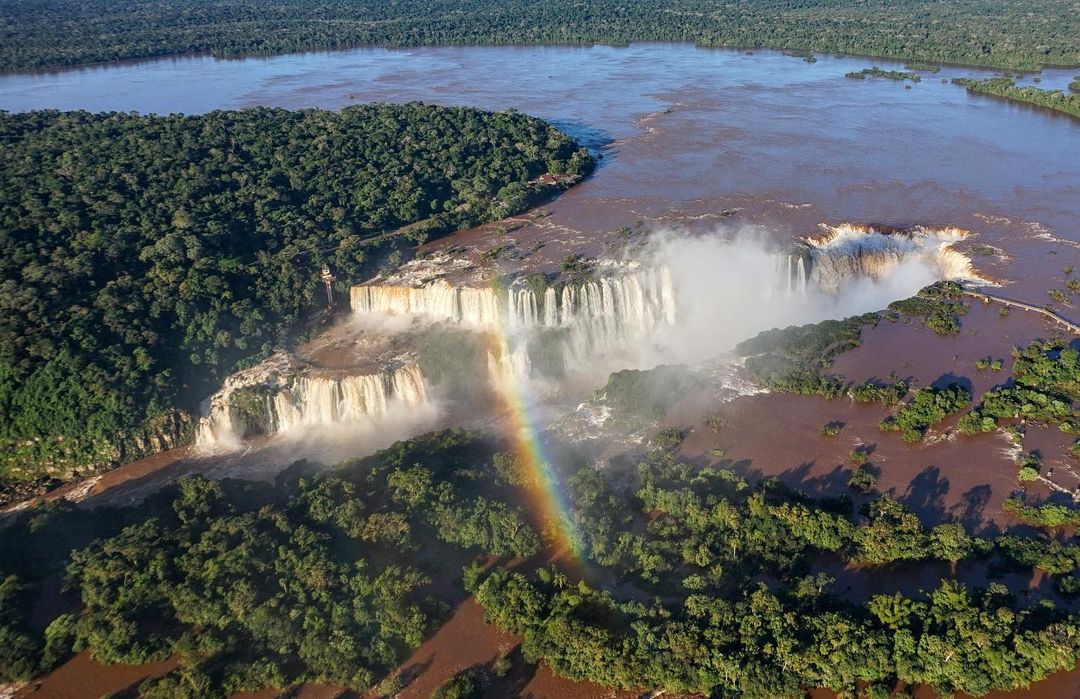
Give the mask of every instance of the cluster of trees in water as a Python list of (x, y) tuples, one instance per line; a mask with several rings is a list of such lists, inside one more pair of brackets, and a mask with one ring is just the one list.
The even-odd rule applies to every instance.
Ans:
[(391, 4), (380, 0), (289, 0), (268, 5), (254, 0), (144, 3), (137, 0), (60, 0), (45, 5), (29, 2), (8, 3), (0, 33), (0, 69), (18, 69), (196, 52), (227, 56), (338, 48), (368, 44), (406, 46), (439, 45), (628, 43), (634, 41), (686, 41), (705, 45), (747, 48), (761, 47), (844, 53), (1020, 68), (1080, 64), (1080, 34), (1071, 4), (1058, 0), (1034, 0), (1021, 4), (1000, 0), (974, 0), (946, 4), (924, 0), (858, 2), (851, 0), (795, 4), (781, 0), (758, 0), (721, 4), (706, 0), (432, 0), (400, 0)]
[[(339, 111), (260, 109), (215, 112), (198, 116), (40, 111), (0, 115), (4, 167), (0, 171), (0, 391), (0, 482), (33, 478), (46, 467), (55, 473), (121, 459), (129, 438), (176, 407), (192, 407), (239, 361), (254, 357), (301, 333), (318, 299), (320, 265), (329, 263), (343, 288), (370, 272), (391, 247), (416, 243), (429, 235), (518, 212), (548, 189), (529, 182), (547, 172), (583, 176), (594, 164), (588, 152), (549, 124), (526, 115), (412, 104), (356, 106)], [(391, 232), (413, 223), (403, 237)]]
[(522, 653), (529, 661), (543, 660), (559, 674), (615, 687), (662, 688), (670, 692), (722, 696), (801, 696), (808, 688), (827, 687), (848, 696), (888, 697), (897, 684), (929, 684), (944, 695), (962, 691), (978, 696), (996, 688), (1024, 687), (1056, 670), (1073, 667), (1080, 653), (1076, 614), (1046, 602), (1024, 608), (1003, 584), (994, 582), (979, 591), (949, 579), (925, 594), (876, 594), (863, 603), (851, 602), (820, 569), (824, 561), (858, 564), (863, 575), (880, 575), (880, 566), (915, 560), (968, 561), (994, 556), (1005, 568), (1053, 570), (1067, 589), (1074, 590), (1080, 546), (1039, 537), (973, 538), (958, 522), (923, 528), (917, 517), (887, 495), (871, 499), (853, 516), (849, 500), (812, 500), (768, 480), (752, 485), (724, 470), (696, 469), (656, 455), (632, 473), (611, 474), (583, 468), (569, 484), (583, 556), (609, 569), (611, 577), (627, 584), (615, 591), (573, 580), (554, 568), (530, 574), (503, 570), (466, 577), (489, 620), (523, 637)]
[[(1074, 597), (1080, 590), (1080, 547), (1074, 539), (1035, 533), (975, 536), (956, 521), (926, 528), (915, 514), (887, 495), (814, 499), (767, 479), (753, 484), (722, 468), (695, 469), (672, 458), (680, 438), (660, 435), (648, 456), (582, 468), (565, 480), (573, 544), (598, 579), (620, 584), (575, 582), (557, 568), (521, 573), (480, 563), (532, 556), (559, 538), (553, 524), (529, 520), (519, 505), (535, 495), (537, 475), (496, 443), (469, 432), (451, 431), (419, 437), (315, 475), (304, 461), (281, 473), (275, 485), (187, 478), (135, 507), (89, 510), (58, 502), (29, 510), (0, 532), (0, 680), (26, 679), (85, 649), (102, 662), (143, 662), (178, 655), (178, 668), (138, 689), (146, 697), (210, 697), (307, 681), (330, 682), (363, 691), (380, 684), (470, 591), (484, 607), (489, 620), (522, 636), (524, 660), (547, 663), (557, 674), (616, 687), (654, 688), (716, 696), (798, 696), (815, 686), (882, 697), (898, 682), (930, 684), (943, 693), (1020, 687), (1074, 664), (1080, 653)], [(854, 602), (822, 571), (851, 563), (871, 577), (937, 561), (989, 569), (989, 585), (976, 590), (949, 578), (927, 594), (884, 593)], [(1052, 577), (1057, 592), (1028, 607), (995, 578), (1038, 570)], [(37, 598), (62, 577), (68, 599), (43, 620)]]
[(1080, 79), (1070, 83), (1070, 91), (1050, 90), (1029, 86), (1019, 86), (1009, 77), (997, 77), (984, 80), (957, 78), (953, 79), (954, 83), (964, 85), (969, 92), (997, 96), (1013, 101), (1034, 105), (1065, 113), (1080, 118)]
[[(860, 345), (862, 328), (880, 322), (882, 318), (896, 321), (903, 315), (918, 317), (938, 334), (953, 335), (959, 330), (959, 317), (966, 313), (958, 285), (945, 282), (929, 286), (914, 297), (892, 303), (887, 311), (820, 323), (767, 331), (739, 344), (735, 350), (747, 356), (746, 367), (760, 383), (774, 390), (835, 399), (843, 396), (862, 403), (876, 402), (896, 409), (879, 424), (882, 430), (899, 432), (906, 443), (921, 442), (929, 429), (972, 404), (973, 397), (967, 389), (955, 383), (941, 388), (927, 387), (911, 392), (911, 384), (900, 379), (887, 384), (875, 380), (851, 386), (841, 375), (825, 373), (836, 355)], [(1048, 340), (1039, 340), (1013, 350), (1012, 376), (980, 396), (975, 407), (958, 418), (957, 430), (968, 436), (1000, 430), (1003, 421), (1026, 421), (1057, 426), (1066, 435), (1080, 435), (1080, 415), (1074, 407), (1080, 402), (1080, 352), (1059, 336)], [(1030, 506), (1019, 495), (1006, 501), (1005, 510), (1020, 520), (1038, 526), (1075, 526), (1080, 524), (1080, 508), (1052, 501)], [(1019, 486), (1040, 476), (1039, 459), (1025, 459), (1018, 463)], [(1015, 423), (1006, 426), (1017, 445), (1023, 443), (1023, 430)], [(1003, 361), (981, 360), (977, 365), (1002, 371)], [(1071, 446), (1070, 454), (1080, 460), (1080, 438)], [(833, 435), (839, 430), (826, 424), (823, 435)]]
[(921, 77), (918, 73), (892, 70), (884, 70), (876, 66), (869, 68), (865, 68), (860, 71), (854, 71), (846, 73), (844, 77), (858, 79), (864, 79), (867, 77), (879, 77), (899, 81), (909, 80), (915, 83), (921, 82)]

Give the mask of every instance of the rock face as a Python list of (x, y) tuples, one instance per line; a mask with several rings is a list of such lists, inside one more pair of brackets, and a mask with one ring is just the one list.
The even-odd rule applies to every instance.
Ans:
[(376, 372), (358, 373), (320, 371), (306, 365), (289, 352), (278, 352), (253, 367), (229, 376), (220, 390), (211, 397), (197, 428), (196, 445), (204, 453), (238, 448), (245, 439), (256, 435), (288, 432), (301, 427), (354, 423), (384, 415), (393, 401), (412, 407), (427, 402), (428, 393), (418, 365), (410, 361), (401, 361)]
[(169, 411), (147, 424), (142, 431), (130, 439), (128, 444), (121, 448), (120, 460), (125, 462), (189, 444), (193, 435), (196, 421), (189, 412), (174, 409)]

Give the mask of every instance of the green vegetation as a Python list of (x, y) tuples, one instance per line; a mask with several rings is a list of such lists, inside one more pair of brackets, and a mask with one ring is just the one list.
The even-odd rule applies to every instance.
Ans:
[(603, 398), (612, 411), (612, 415), (617, 421), (634, 426), (658, 420), (695, 385), (694, 373), (683, 366), (666, 366), (662, 365), (649, 370), (622, 370), (611, 374), (606, 385), (596, 395)]
[(876, 485), (876, 478), (866, 464), (860, 464), (853, 472), (847, 483), (849, 487), (863, 493), (870, 492)]
[(839, 321), (829, 320), (814, 324), (766, 331), (737, 345), (735, 351), (746, 358), (746, 367), (759, 382), (770, 389), (808, 395), (817, 394), (832, 398), (840, 396), (844, 390), (843, 382), (837, 377), (821, 375), (820, 369), (828, 367), (833, 357), (861, 345), (861, 330), (864, 325), (876, 324), (879, 314), (871, 313)]
[(868, 447), (861, 446), (854, 449), (849, 455), (849, 457), (853, 464), (860, 465), (864, 465), (869, 461), (870, 453), (871, 453)]
[[(644, 687), (717, 696), (798, 696), (810, 688), (882, 692), (898, 682), (930, 684), (942, 694), (1017, 688), (1074, 665), (1080, 653), (1076, 614), (1044, 603), (1027, 609), (999, 582), (977, 591), (947, 579), (929, 593), (876, 595), (864, 604), (852, 603), (818, 567), (829, 562), (857, 565), (868, 576), (895, 562), (995, 560), (1019, 571), (1043, 570), (1064, 590), (1073, 589), (1080, 544), (1041, 536), (972, 537), (957, 522), (926, 528), (915, 514), (887, 495), (874, 497), (854, 514), (849, 498), (813, 499), (768, 479), (752, 484), (729, 471), (675, 463), (666, 429), (645, 461), (583, 468), (565, 481), (569, 516), (582, 556), (621, 584), (616, 593), (573, 581), (555, 567), (514, 573), (501, 566), (511, 558), (537, 554), (544, 542), (516, 506), (533, 476), (495, 444), (465, 431), (434, 433), (311, 476), (313, 465), (298, 461), (271, 484), (186, 478), (135, 507), (85, 510), (60, 501), (25, 512), (0, 532), (0, 681), (30, 678), (85, 648), (102, 662), (137, 662), (179, 655), (179, 668), (138, 688), (139, 696), (211, 698), (270, 687), (284, 690), (310, 680), (389, 695), (408, 686), (401, 674), (388, 677), (468, 590), (474, 593), (490, 621), (523, 637), (521, 654), (527, 663), (545, 662), (558, 674), (614, 687)], [(67, 600), (44, 630), (29, 623), (35, 600), (58, 575), (66, 578)], [(482, 693), (484, 677), (473, 667), (449, 679), (434, 695), (466, 698)], [(873, 477), (864, 466), (851, 477), (853, 488), (873, 489)], [(510, 670), (505, 655), (491, 666), (497, 676)]]
[(625, 44), (635, 41), (687, 41), (709, 46), (786, 48), (810, 52), (841, 53), (1020, 68), (1080, 64), (1080, 50), (1072, 4), (1058, 0), (1033, 0), (1024, 4), (999, 0), (976, 0), (947, 4), (916, 0), (870, 5), (849, 0), (807, 4), (762, 0), (721, 5), (705, 0), (604, 0), (532, 2), (528, 0), (406, 0), (394, 3), (366, 0), (341, 3), (324, 0), (288, 0), (270, 5), (252, 0), (208, 0), (196, 4), (173, 2), (148, 4), (130, 0), (65, 0), (53, 3), (13, 2), (5, 6), (6, 22), (0, 26), (0, 69), (15, 69), (196, 52), (227, 56), (338, 48), (368, 44), (406, 46), (445, 44)]
[(1073, 416), (1072, 403), (1080, 399), (1080, 352), (1070, 348), (1060, 338), (1046, 341), (1036, 341), (1025, 347), (1013, 350), (1013, 376), (1016, 384), (993, 389), (983, 394), (980, 405), (962, 418), (959, 424), (961, 431), (970, 434), (993, 431), (1000, 419), (1021, 418), (1053, 423), (1065, 423)]
[(835, 422), (831, 422), (822, 426), (819, 431), (819, 435), (827, 437), (834, 437), (839, 434), (843, 427), (843, 423)]
[(439, 687), (435, 691), (432, 695), (432, 699), (479, 699), (482, 695), (477, 674), (473, 669), (468, 668), (455, 674)]
[[(31, 511), (0, 534), (0, 560), (7, 569), (15, 565), (26, 586), (0, 576), (0, 632), (6, 640), (0, 653), (0, 680), (23, 679), (45, 670), (75, 650), (87, 648), (103, 663), (140, 663), (180, 653), (181, 667), (159, 680), (151, 680), (140, 689), (141, 696), (223, 697), (236, 692), (313, 681), (343, 685), (361, 692), (375, 685), (430, 633), (449, 602), (446, 584), (429, 585), (474, 556), (529, 556), (539, 551), (539, 537), (513, 502), (520, 497), (495, 465), (494, 446), (470, 433), (451, 431), (404, 442), (371, 457), (343, 464), (316, 478), (303, 477), (303, 463), (280, 476), (278, 485), (186, 478), (136, 508), (87, 512), (59, 502)], [(25, 622), (32, 597), (25, 592), (62, 573), (77, 602), (72, 613), (59, 616), (36, 638), (16, 622)]]
[(861, 403), (879, 402), (888, 407), (897, 405), (909, 391), (910, 386), (906, 381), (898, 380), (890, 384), (883, 384), (870, 380), (863, 383), (853, 386), (847, 391), (852, 400)]
[(1080, 93), (1080, 76), (1076, 76), (1069, 84), (1068, 87), (1070, 91)]
[(921, 290), (915, 297), (890, 303), (888, 309), (893, 312), (904, 315), (922, 317), (927, 326), (937, 334), (946, 335), (958, 334), (960, 325), (959, 317), (966, 314), (966, 307), (960, 300), (962, 296), (962, 287), (954, 282), (938, 282)]
[(911, 400), (900, 406), (896, 412), (881, 422), (881, 429), (887, 431), (899, 431), (904, 442), (913, 443), (921, 441), (930, 427), (940, 422), (971, 403), (971, 394), (967, 389), (956, 384), (950, 384), (943, 389), (923, 388), (915, 392)]
[(964, 85), (969, 92), (997, 96), (1013, 101), (1042, 107), (1080, 117), (1080, 94), (1038, 88), (1030, 86), (1018, 86), (1008, 77), (997, 77), (984, 80), (976, 80), (959, 78), (953, 79), (954, 83)]
[(1001, 371), (1003, 367), (1003, 360), (988, 357), (986, 358), (982, 358), (976, 361), (976, 368), (981, 371), (984, 370), (989, 369), (995, 372)]
[[(194, 407), (238, 361), (256, 357), (302, 333), (318, 307), (320, 265), (331, 264), (342, 288), (371, 272), (386, 249), (519, 210), (542, 192), (527, 183), (545, 171), (584, 175), (594, 164), (587, 152), (548, 124), (524, 115), (412, 104), (360, 106), (339, 111), (256, 109), (191, 116), (38, 112), (0, 115), (4, 165), (0, 173), (0, 401), (0, 484), (57, 476), (138, 458), (161, 433), (175, 443), (191, 425), (171, 410)], [(393, 230), (424, 220), (395, 238)]]
[(1049, 503), (1035, 506), (1024, 504), (1020, 498), (1009, 498), (1003, 505), (1003, 509), (1024, 522), (1038, 526), (1053, 527), (1080, 526), (1080, 510), (1061, 505)]
[(876, 66), (863, 69), (861, 71), (849, 72), (844, 75), (848, 78), (863, 79), (869, 76), (874, 77), (879, 77), (899, 81), (909, 80), (915, 83), (921, 82), (921, 76), (916, 73), (891, 70), (886, 71)]
[(1009, 540), (999, 548), (991, 541), (973, 537), (955, 522), (926, 530), (912, 513), (886, 495), (873, 500), (854, 518), (839, 501), (813, 501), (768, 480), (753, 486), (725, 471), (654, 461), (639, 465), (634, 473), (605, 474), (585, 467), (570, 482), (574, 523), (583, 536), (583, 555), (635, 589), (626, 597), (571, 578), (553, 567), (525, 573), (498, 568), (469, 582), (489, 621), (524, 638), (521, 649), (526, 662), (543, 662), (559, 675), (621, 688), (657, 688), (670, 693), (715, 696), (801, 696), (811, 688), (828, 688), (847, 696), (886, 696), (897, 682), (931, 685), (942, 696), (960, 691), (979, 696), (995, 688), (1020, 688), (1059, 669), (1072, 667), (1080, 655), (1076, 616), (1047, 604), (1024, 609), (1000, 582), (976, 591), (948, 579), (927, 594), (877, 594), (865, 604), (850, 603), (827, 576), (813, 573), (815, 560), (857, 561), (869, 575), (890, 562), (927, 560), (956, 561), (996, 555), (1018, 568), (1042, 567), (1064, 576), (1076, 546), (1056, 546), (1044, 538)]

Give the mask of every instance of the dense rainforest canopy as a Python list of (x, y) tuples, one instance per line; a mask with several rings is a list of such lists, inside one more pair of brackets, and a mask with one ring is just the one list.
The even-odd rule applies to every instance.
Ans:
[[(896, 682), (927, 683), (944, 693), (1019, 687), (1074, 664), (1080, 652), (1076, 601), (1080, 547), (1074, 538), (1037, 533), (974, 536), (958, 521), (927, 527), (903, 504), (870, 488), (849, 498), (813, 499), (768, 480), (748, 483), (725, 466), (697, 469), (673, 458), (678, 442), (663, 431), (653, 440), (650, 454), (559, 474), (566, 487), (571, 538), (591, 577), (587, 585), (544, 563), (552, 560), (555, 522), (534, 520), (522, 506), (535, 496), (537, 473), (492, 441), (465, 431), (435, 432), (317, 474), (300, 461), (269, 484), (187, 478), (137, 506), (88, 510), (61, 501), (35, 507), (0, 532), (0, 681), (33, 677), (84, 648), (106, 664), (179, 657), (179, 668), (138, 688), (143, 697), (224, 697), (236, 692), (317, 680), (363, 691), (381, 683), (391, 697), (410, 679), (385, 679), (471, 590), (491, 621), (523, 637), (522, 656), (527, 664), (543, 660), (558, 674), (611, 686), (728, 696), (795, 697), (814, 687), (828, 687), (850, 696), (885, 697)], [(926, 565), (982, 581), (978, 590), (949, 577), (923, 593), (902, 592), (904, 576)], [(849, 564), (879, 593), (855, 599), (825, 573)], [(1053, 580), (1032, 599), (1013, 594), (1003, 582), (1026, 579), (1036, 570)], [(62, 577), (68, 600), (41, 618), (39, 598)], [(510, 570), (499, 565), (533, 557)], [(509, 696), (489, 686), (487, 696)]]
[(8, 70), (206, 51), (222, 56), (340, 48), (368, 44), (407, 46), (446, 44), (593, 43), (623, 44), (634, 41), (688, 41), (710, 46), (785, 48), (1019, 68), (1080, 64), (1080, 16), (1071, 0), (963, 0), (945, 3), (934, 0), (819, 0), (811, 2), (780, 0), (546, 0), (287, 0), (270, 4), (253, 0), (167, 0), (151, 3), (140, 0), (0, 0), (0, 68)]
[(403, 242), (519, 211), (544, 190), (528, 183), (545, 172), (583, 174), (593, 166), (592, 158), (571, 139), (542, 121), (524, 115), (412, 104), (350, 107), (339, 112), (254, 109), (193, 116), (149, 116), (46, 111), (0, 115), (0, 250), (0, 462), (0, 480), (34, 476), (44, 464), (63, 467), (118, 459), (117, 444), (175, 406), (192, 407), (238, 362), (288, 339), (311, 313), (322, 263), (330, 263), (342, 286), (359, 280), (378, 256), (372, 251), (400, 241), (386, 234), (414, 222)]
[[(449, 606), (464, 597), (459, 581), (463, 565), (475, 554), (485, 556), (530, 556), (539, 550), (539, 537), (518, 506), (506, 458), (492, 458), (495, 445), (472, 433), (454, 431), (418, 438), (311, 478), (309, 465), (300, 461), (279, 477), (276, 484), (185, 479), (134, 508), (82, 510), (58, 502), (37, 509), (0, 534), (0, 683), (29, 678), (84, 648), (104, 663), (140, 663), (181, 654), (181, 668), (163, 679), (145, 684), (138, 694), (144, 697), (224, 697), (236, 692), (315, 680), (365, 690), (404, 659), (434, 628)], [(66, 605), (53, 606), (44, 625), (30, 620), (31, 605), (49, 579), (63, 578), (75, 613), (61, 613)]]

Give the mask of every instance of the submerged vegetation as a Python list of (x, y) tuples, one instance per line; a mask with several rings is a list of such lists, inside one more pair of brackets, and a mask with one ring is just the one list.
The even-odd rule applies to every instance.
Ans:
[(951, 384), (944, 388), (925, 388), (915, 391), (912, 399), (898, 408), (896, 412), (881, 422), (881, 429), (887, 431), (899, 431), (904, 442), (913, 443), (923, 440), (928, 429), (970, 404), (972, 396), (968, 390), (956, 384)]
[(979, 405), (959, 421), (960, 430), (969, 434), (993, 431), (1001, 419), (1020, 418), (1052, 423), (1063, 423), (1073, 416), (1072, 404), (1080, 399), (1080, 352), (1067, 346), (1062, 339), (1038, 341), (1013, 351), (1013, 384), (992, 389), (983, 394)]
[(899, 81), (909, 80), (915, 83), (921, 82), (921, 77), (918, 73), (892, 70), (884, 70), (876, 66), (869, 68), (865, 68), (860, 71), (847, 72), (844, 76), (848, 78), (863, 79), (867, 77), (879, 77)]
[(965, 86), (969, 92), (997, 96), (1013, 101), (1029, 104), (1080, 117), (1080, 96), (1070, 83), (1071, 92), (1064, 92), (1057, 90), (1048, 90), (1030, 86), (1017, 86), (1012, 79), (1005, 77), (997, 77), (983, 80), (956, 78), (953, 82)]
[(684, 366), (661, 366), (648, 370), (624, 370), (612, 373), (606, 385), (597, 392), (611, 409), (612, 415), (616, 420), (634, 426), (659, 419), (694, 386), (694, 374)]
[[(815, 561), (839, 559), (859, 563), (867, 575), (879, 574), (878, 566), (921, 560), (959, 561), (994, 556), (1019, 569), (1039, 567), (1066, 581), (1076, 572), (1077, 546), (1062, 547), (1042, 537), (975, 538), (954, 522), (927, 529), (899, 503), (883, 495), (872, 500), (854, 517), (842, 501), (810, 500), (767, 480), (753, 486), (723, 470), (695, 469), (658, 458), (614, 480), (586, 467), (572, 479), (570, 492), (586, 558), (609, 568), (617, 580), (633, 583), (633, 596), (574, 581), (555, 568), (542, 568), (533, 574), (497, 569), (471, 585), (490, 622), (523, 637), (522, 654), (531, 662), (543, 661), (559, 675), (621, 688), (658, 688), (674, 694), (789, 697), (823, 686), (846, 695), (883, 696), (900, 682), (932, 685), (941, 695), (964, 691), (979, 696), (995, 688), (1021, 688), (1059, 669), (1072, 667), (1080, 654), (1075, 615), (1047, 604), (1025, 608), (1003, 584), (995, 582), (979, 591), (947, 579), (926, 594), (878, 594), (856, 604), (834, 589), (832, 579), (815, 571)], [(855, 486), (872, 488), (872, 480), (862, 477)], [(1011, 648), (1005, 660), (998, 649)]]
[(821, 370), (830, 367), (833, 357), (861, 345), (861, 329), (867, 325), (876, 325), (882, 317), (895, 321), (902, 315), (919, 317), (936, 333), (950, 335), (959, 333), (959, 317), (966, 313), (966, 306), (961, 302), (962, 288), (954, 282), (939, 282), (922, 289), (915, 297), (891, 303), (885, 313), (869, 313), (840, 320), (828, 320), (813, 324), (766, 331), (737, 345), (734, 351), (746, 357), (746, 367), (759, 383), (773, 390), (804, 394), (816, 394), (835, 399), (846, 392), (857, 402), (880, 402), (894, 406), (910, 389), (906, 382), (898, 381), (888, 385), (869, 382), (847, 389), (842, 377), (822, 374)]
[(937, 334), (946, 335), (958, 334), (960, 326), (960, 317), (966, 314), (967, 308), (962, 301), (962, 288), (957, 282), (939, 282), (923, 289), (914, 297), (889, 303), (888, 310), (893, 312), (886, 317), (892, 317), (896, 314), (921, 317), (929, 328)]
[(769, 330), (738, 344), (735, 349), (737, 353), (747, 357), (745, 366), (759, 382), (770, 389), (802, 394), (818, 394), (836, 398), (844, 392), (844, 384), (838, 377), (821, 375), (820, 370), (829, 366), (833, 357), (861, 345), (861, 331), (863, 326), (878, 323), (879, 313), (871, 313), (840, 320), (829, 320), (814, 324)]
[[(543, 190), (528, 182), (547, 172), (583, 175), (594, 165), (588, 153), (554, 127), (526, 115), (410, 104), (349, 107), (340, 111), (256, 109), (191, 116), (149, 116), (46, 111), (0, 115), (0, 138), (6, 158), (0, 176), (0, 413), (0, 483), (57, 475), (138, 457), (137, 442), (169, 420), (170, 409), (193, 407), (240, 360), (257, 356), (300, 333), (317, 308), (320, 266), (329, 263), (343, 286), (360, 279), (390, 248), (525, 208)], [(403, 227), (403, 236), (384, 235)]]
[(975, 0), (948, 4), (919, 0), (882, 4), (840, 0), (828, 3), (794, 4), (773, 0), (720, 4), (706, 0), (551, 0), (541, 3), (525, 0), (405, 0), (393, 3), (371, 0), (341, 3), (324, 0), (288, 0), (270, 5), (252, 0), (211, 0), (194, 5), (179, 2), (143, 3), (136, 0), (63, 1), (45, 5), (29, 2), (7, 3), (5, 24), (0, 25), (0, 69), (19, 69), (196, 52), (225, 56), (342, 48), (361, 45), (624, 44), (636, 41), (684, 41), (710, 46), (792, 49), (804, 55), (815, 51), (1018, 68), (1080, 64), (1080, 46), (1071, 4), (1060, 0), (1032, 0), (1023, 4), (1001, 0)]

